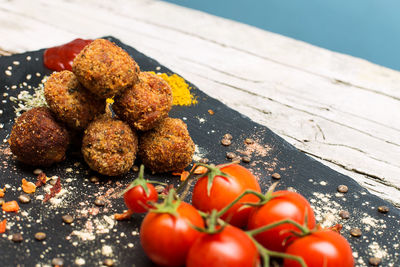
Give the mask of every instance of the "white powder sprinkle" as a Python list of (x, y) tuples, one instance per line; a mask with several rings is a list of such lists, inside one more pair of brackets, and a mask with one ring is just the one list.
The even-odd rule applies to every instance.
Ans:
[(205, 149), (202, 148), (197, 145), (195, 145), (195, 151), (193, 156), (193, 160), (195, 161), (199, 161), (200, 159), (205, 158), (207, 153)]
[(387, 251), (386, 251), (380, 247), (378, 243), (374, 241), (368, 246), (369, 250), (371, 251), (373, 256), (379, 258), (383, 258), (387, 256)]
[(86, 262), (85, 261), (83, 258), (76, 258), (75, 260), (75, 264), (79, 266), (85, 265)]
[(70, 234), (73, 235), (74, 235), (81, 239), (83, 241), (90, 241), (95, 239), (95, 234), (86, 230), (75, 230)]
[(104, 245), (101, 250), (102, 255), (107, 256), (109, 257), (113, 255), (113, 251), (112, 247), (108, 245)]

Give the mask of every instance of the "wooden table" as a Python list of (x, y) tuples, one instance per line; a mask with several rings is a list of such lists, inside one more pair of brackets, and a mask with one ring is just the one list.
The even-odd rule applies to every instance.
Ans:
[(61, 44), (76, 38), (94, 38), (111, 35), (132, 46), (170, 68), (198, 86), (201, 90), (251, 118), (255, 121), (268, 127), (299, 149), (334, 169), (353, 178), (372, 192), (400, 207), (400, 72), (375, 65), (364, 60), (326, 50), (276, 34), (193, 10), (163, 2), (151, 0), (78, 1), (74, 0), (31, 1), (27, 0), (0, 0), (0, 54), (7, 55)]

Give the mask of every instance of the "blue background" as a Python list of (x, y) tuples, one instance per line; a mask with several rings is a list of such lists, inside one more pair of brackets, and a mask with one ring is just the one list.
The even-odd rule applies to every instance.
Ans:
[(165, 0), (165, 1), (200, 10), (219, 16), (238, 21), (313, 44), (328, 49), (362, 58), (400, 71), (400, 0)]

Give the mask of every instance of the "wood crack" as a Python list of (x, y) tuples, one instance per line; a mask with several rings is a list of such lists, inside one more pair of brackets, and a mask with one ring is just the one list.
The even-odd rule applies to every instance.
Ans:
[[(400, 165), (393, 164), (393, 162), (391, 162), (374, 157), (370, 155), (370, 154), (359, 148), (344, 144), (333, 143), (321, 142), (316, 139), (313, 141), (324, 145), (333, 146), (338, 146), (348, 148), (359, 152), (363, 154), (369, 158), (373, 160), (387, 164), (391, 166), (398, 167), (400, 168)], [(259, 109), (254, 107), (250, 105), (246, 105), (246, 106), (263, 114), (269, 115), (272, 113), (271, 112)], [(288, 137), (295, 140), (300, 143), (311, 142), (308, 140), (301, 140), (292, 136), (284, 135)], [(325, 136), (323, 131), (320, 126), (316, 123), (317, 130), (321, 133), (323, 140), (325, 140)]]
[(2, 49), (0, 46), (0, 56), (9, 56), (15, 53), (16, 52), (13, 52), (8, 50)]
[(191, 59), (189, 58), (181, 57), (182, 60), (192, 63), (197, 65), (202, 66), (217, 72), (231, 77), (239, 79), (244, 81), (258, 84), (263, 83), (265, 82), (261, 80), (257, 80), (249, 79), (245, 77), (239, 76), (232, 73), (226, 72), (222, 70), (215, 68), (207, 64), (202, 63)]
[[(325, 137), (325, 135), (322, 129), (319, 125), (320, 124), (316, 124), (317, 129), (318, 129), (322, 136), (323, 140), (327, 139)], [(316, 141), (317, 138), (317, 134), (316, 132), (315, 139)]]
[[(335, 160), (318, 155), (308, 150), (301, 148), (296, 147), (298, 150), (308, 155), (312, 156), (321, 160), (329, 162), (333, 164), (349, 171), (369, 177), (371, 181), (372, 180), (378, 182), (381, 184), (394, 188), (400, 191), (400, 186), (391, 183), (384, 178), (377, 175), (354, 168), (349, 167)], [(294, 140), (302, 144), (302, 140), (286, 134), (282, 134), (280, 135)]]
[(266, 99), (270, 101), (274, 102), (287, 107), (291, 109), (299, 111), (328, 121), (333, 123), (350, 129), (368, 136), (375, 139), (379, 140), (392, 145), (400, 147), (400, 144), (394, 142), (390, 140), (386, 140), (386, 139), (375, 136), (368, 132), (360, 130), (351, 126), (336, 121), (318, 114), (299, 108), (293, 106), (279, 101), (270, 97), (268, 97), (249, 91), (246, 89), (236, 86), (223, 82), (211, 79), (198, 74), (195, 74), (203, 78), (205, 78), (215, 83), (229, 87), (257, 97), (259, 98)]
[(345, 147), (359, 152), (365, 155), (371, 159), (387, 164), (391, 166), (398, 167), (400, 168), (400, 165), (393, 164), (392, 162), (389, 162), (372, 156), (368, 153), (364, 151), (361, 149), (351, 146), (344, 144), (326, 143), (315, 141), (321, 144), (324, 144), (330, 146), (336, 146)]
[(307, 150), (299, 148), (296, 148), (300, 151), (308, 155), (312, 156), (321, 160), (329, 162), (349, 171), (366, 176), (368, 178), (383, 185), (393, 188), (399, 191), (400, 191), (400, 186), (391, 183), (384, 178), (374, 174), (367, 172), (354, 168), (349, 167), (336, 161), (332, 159), (326, 158), (319, 155), (313, 153)]
[[(314, 104), (308, 105), (307, 106), (311, 107), (315, 107), (321, 110), (333, 112), (334, 111), (342, 113), (356, 118), (364, 120), (395, 131), (398, 131), (400, 137), (400, 128), (397, 128), (392, 125), (388, 125), (383, 123), (382, 122), (373, 120), (367, 117), (361, 116), (358, 114), (352, 113), (345, 110), (339, 109), (340, 105), (338, 106), (334, 106), (330, 105), (327, 107), (322, 106), (318, 106), (315, 104), (324, 105), (326, 104), (324, 103), (317, 102), (317, 99), (309, 98), (303, 95), (299, 95), (298, 97), (302, 97), (301, 98), (310, 102)], [(284, 87), (289, 89), (290, 90), (294, 90), (291, 88), (286, 86)], [(285, 85), (280, 85), (283, 86)]]

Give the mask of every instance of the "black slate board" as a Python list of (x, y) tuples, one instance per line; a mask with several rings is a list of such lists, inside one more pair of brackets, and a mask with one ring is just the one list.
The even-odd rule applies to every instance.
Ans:
[[(350, 178), (332, 170), (302, 153), (267, 128), (256, 123), (205, 94), (192, 84), (199, 103), (190, 107), (174, 106), (169, 116), (184, 119), (193, 139), (204, 157), (217, 164), (227, 162), (226, 153), (231, 151), (240, 155), (240, 151), (246, 150), (251, 152), (251, 147), (245, 145), (244, 140), (249, 137), (257, 141), (253, 147), (263, 148), (251, 153), (251, 162), (243, 165), (251, 169), (259, 178), (263, 191), (272, 184), (271, 174), (277, 172), (282, 176), (278, 188), (282, 189), (292, 187), (305, 196), (313, 205), (320, 220), (330, 213), (337, 218), (338, 211), (343, 209), (350, 212), (350, 219), (335, 221), (344, 225), (342, 233), (349, 241), (355, 253), (356, 266), (368, 266), (368, 259), (374, 256), (383, 257), (381, 266), (400, 266), (399, 225), (400, 212), (389, 203), (371, 194)], [(131, 220), (114, 223), (109, 220), (114, 213), (121, 212), (125, 209), (122, 199), (109, 198), (105, 207), (100, 207), (98, 213), (93, 203), (97, 196), (110, 194), (115, 187), (121, 189), (137, 175), (132, 171), (125, 176), (111, 179), (102, 176), (99, 183), (92, 183), (87, 179), (96, 173), (90, 172), (83, 160), (72, 151), (65, 162), (43, 170), (49, 176), (58, 175), (62, 180), (62, 186), (69, 191), (62, 196), (61, 206), (56, 206), (35, 198), (45, 194), (42, 187), (32, 196), (33, 200), (30, 204), (20, 204), (21, 210), (17, 214), (1, 212), (0, 221), (7, 217), (9, 228), (5, 234), (0, 235), (0, 266), (30, 266), (50, 264), (53, 258), (63, 258), (66, 266), (75, 266), (84, 261), (86, 266), (98, 266), (106, 258), (113, 258), (118, 266), (153, 266), (140, 248), (138, 231), (143, 215), (134, 215)], [(9, 136), (15, 116), (14, 109), (16, 105), (9, 100), (10, 96), (16, 96), (23, 90), (31, 91), (40, 83), (43, 76), (51, 73), (42, 63), (43, 50), (8, 56), (0, 57), (0, 87), (2, 99), (0, 121), (4, 126), (0, 131), (1, 148), (0, 153), (0, 187), (8, 185), (5, 201), (17, 199), (21, 192), (20, 187), (22, 178), (32, 181), (36, 180), (32, 167), (25, 166), (15, 161), (9, 153), (6, 140)], [(135, 59), (143, 71), (173, 72), (147, 56), (109, 36), (109, 39), (129, 52)], [(170, 175), (153, 175), (147, 174), (149, 178), (174, 183), (179, 179)], [(225, 132), (234, 136), (232, 146), (226, 147), (221, 145), (220, 141)], [(65, 214), (72, 214), (77, 218), (71, 226), (63, 223), (60, 217)], [(21, 243), (14, 243), (9, 238), (12, 234), (22, 232), (25, 240)], [(349, 229), (358, 226), (364, 234), (358, 238), (350, 236)], [(35, 241), (34, 234), (39, 231), (45, 232), (47, 236), (45, 242)], [(342, 184), (349, 186), (349, 192), (344, 195), (337, 193), (337, 186)], [(377, 206), (386, 205), (391, 209), (388, 214), (378, 213)], [(86, 241), (71, 233), (78, 230), (84, 238), (85, 229), (94, 229), (86, 232)], [(92, 215), (84, 213), (88, 208), (92, 208)], [(114, 254), (106, 255), (110, 246)], [(214, 115), (208, 114), (210, 109), (214, 111)]]

